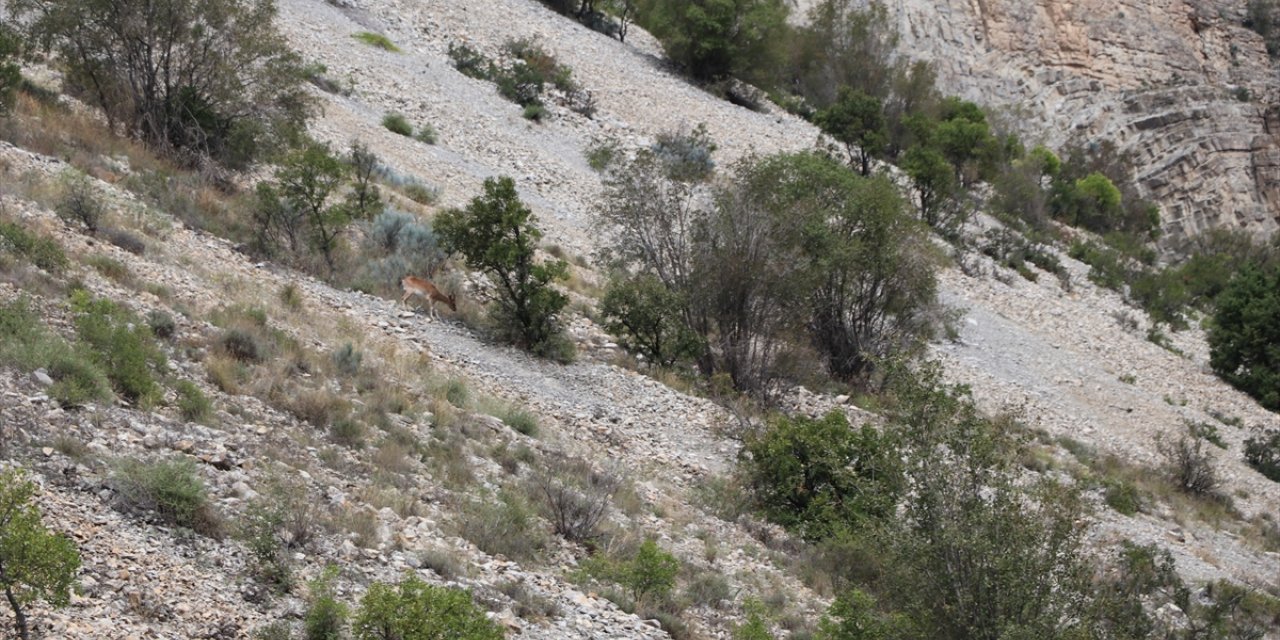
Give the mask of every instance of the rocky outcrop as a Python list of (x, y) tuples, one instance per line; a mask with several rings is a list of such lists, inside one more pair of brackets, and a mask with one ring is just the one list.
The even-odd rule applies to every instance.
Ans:
[(1025, 137), (1057, 147), (1070, 141), (1088, 143), (1108, 139), (1133, 156), (1140, 190), (1159, 204), (1169, 244), (1212, 227), (1244, 227), (1262, 235), (1280, 228), (1280, 78), (1258, 35), (1243, 27), (1245, 0), (885, 0), (903, 38), (903, 50), (935, 62), (944, 91), (1005, 109), (1023, 124)]

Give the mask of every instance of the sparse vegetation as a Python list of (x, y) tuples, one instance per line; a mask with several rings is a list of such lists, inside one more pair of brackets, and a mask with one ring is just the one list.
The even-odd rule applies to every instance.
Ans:
[(535, 514), (523, 496), (511, 490), (503, 490), (498, 493), (495, 500), (471, 504), (465, 511), (461, 525), (460, 535), (470, 541), (486, 553), (493, 555), (500, 554), (515, 560), (526, 561), (535, 558), (546, 544), (545, 535), (536, 528)]
[(338, 573), (336, 566), (330, 566), (317, 578), (309, 583), (310, 601), (304, 619), (304, 640), (342, 640), (345, 636), (348, 614), (347, 606), (337, 599), (334, 583)]
[(616, 472), (595, 470), (590, 463), (582, 460), (556, 457), (545, 460), (542, 467), (533, 477), (533, 483), (540, 497), (545, 514), (552, 524), (555, 533), (570, 541), (582, 543), (591, 543), (599, 536), (601, 524), (608, 513), (614, 497), (621, 487), (622, 479)]
[(403, 115), (396, 113), (389, 113), (383, 117), (382, 123), (385, 128), (393, 133), (407, 137), (413, 136), (413, 127)]
[(1244, 458), (1249, 465), (1268, 478), (1276, 482), (1280, 482), (1280, 429), (1256, 429), (1253, 435), (1245, 441)]

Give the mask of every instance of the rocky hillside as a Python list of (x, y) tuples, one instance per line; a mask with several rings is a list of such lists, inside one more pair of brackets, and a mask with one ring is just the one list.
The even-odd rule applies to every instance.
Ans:
[(1147, 197), (1159, 203), (1169, 242), (1216, 227), (1244, 227), (1266, 235), (1280, 228), (1280, 137), (1277, 126), (1280, 78), (1260, 36), (1244, 27), (1246, 0), (1087, 1), (1066, 3), (1049, 0), (946, 0), (942, 1), (890, 0), (886, 2), (901, 30), (905, 51), (934, 62), (946, 91), (1008, 110), (1026, 124), (1028, 138), (1057, 146), (1072, 140), (1083, 143), (1111, 140), (1133, 156), (1138, 180)]
[[(310, 580), (337, 563), (339, 598), (354, 604), (370, 585), (414, 573), (432, 583), (466, 587), (513, 638), (730, 638), (753, 600), (763, 601), (778, 637), (804, 637), (830, 605), (834, 589), (811, 571), (801, 546), (778, 528), (742, 514), (721, 493), (741, 446), (726, 409), (620, 365), (617, 349), (581, 311), (570, 322), (582, 356), (571, 366), (550, 363), (484, 340), (454, 317), (435, 323), (388, 300), (341, 289), (277, 266), (253, 261), (223, 237), (186, 227), (172, 211), (148, 204), (128, 187), (157, 162), (137, 147), (106, 144), (75, 154), (0, 142), (4, 214), (56, 239), (74, 262), (62, 276), (15, 268), (0, 279), (0, 304), (27, 297), (52, 330), (69, 336), (72, 322), (59, 296), (72, 280), (144, 317), (159, 310), (177, 319), (173, 340), (164, 344), (172, 377), (196, 385), (213, 404), (209, 415), (191, 420), (172, 391), (152, 410), (111, 403), (61, 409), (42, 375), (0, 370), (0, 453), (35, 471), (48, 524), (75, 537), (84, 559), (79, 591), (67, 609), (34, 608), (37, 630), (46, 638), (245, 638), (274, 621), (300, 626)], [(547, 231), (547, 243), (584, 257), (595, 249), (592, 221), (602, 185), (584, 152), (602, 140), (642, 148), (658, 133), (707, 125), (721, 167), (749, 154), (811, 148), (819, 131), (797, 117), (742, 109), (698, 89), (665, 68), (656, 43), (639, 31), (622, 44), (525, 0), (280, 0), (280, 25), (294, 47), (350, 92), (314, 92), (325, 108), (312, 133), (338, 146), (361, 139), (395, 172), (441, 188), (435, 210), (469, 201), (486, 177), (510, 174)], [(1277, 425), (1277, 417), (1208, 373), (1204, 333), (1195, 328), (1174, 334), (1164, 346), (1147, 339), (1150, 319), (1086, 278), (1088, 267), (1063, 255), (1067, 284), (1045, 273), (1032, 283), (979, 254), (942, 274), (943, 300), (962, 313), (956, 337), (931, 346), (952, 381), (970, 384), (983, 410), (1014, 413), (1038, 433), (1041, 469), (1106, 472), (1139, 484), (1159, 463), (1155, 443), (1177, 437), (1188, 421), (1215, 425), (1223, 446), (1210, 451), (1237, 511), (1201, 508), (1170, 494), (1152, 495), (1152, 506), (1127, 516), (1107, 506), (1102, 484), (1085, 492), (1097, 519), (1087, 524), (1092, 548), (1104, 554), (1124, 540), (1167, 547), (1193, 584), (1225, 578), (1273, 593), (1280, 590), (1280, 564), (1274, 519), (1280, 488), (1240, 460), (1250, 426)], [(1051, 142), (1077, 129), (1112, 136), (1144, 154), (1143, 183), (1168, 206), (1167, 223), (1188, 232), (1229, 221), (1274, 230), (1280, 193), (1266, 193), (1262, 168), (1276, 165), (1262, 104), (1275, 95), (1265, 54), (1232, 14), (1185, 12), (1181, 2), (1073, 6), (958, 1), (895, 5), (911, 48), (935, 52), (951, 91), (1036, 104)], [(625, 479), (608, 513), (610, 544), (622, 550), (649, 536), (680, 558), (680, 610), (674, 624), (631, 614), (578, 572), (586, 547), (547, 535), (543, 518), (516, 528), (493, 511), (544, 473), (575, 468), (577, 460)], [(462, 43), (496, 59), (511, 38), (538, 38), (597, 102), (592, 118), (554, 104), (543, 123), (531, 122), (489, 83), (457, 72), (447, 52)], [(122, 507), (120, 459), (193, 460), (226, 536), (200, 536)], [(300, 515), (312, 540), (287, 550), (297, 589), (274, 595), (257, 578), (254, 551), (239, 530), (264, 500)], [(146, 250), (130, 252), (68, 226), (54, 213), (56, 185), (69, 164), (90, 172), (110, 210), (109, 221), (142, 237)], [(238, 366), (223, 353), (228, 330), (246, 326), (283, 353)], [(839, 405), (858, 421), (873, 419), (848, 400), (799, 390), (791, 407), (812, 414)], [(356, 437), (324, 418), (335, 407), (377, 416), (378, 427)], [(380, 124), (389, 111), (437, 131), (435, 145), (394, 134)], [(101, 124), (78, 116), (48, 138), (75, 139)], [(399, 50), (376, 49), (353, 38), (359, 32), (383, 33)], [(335, 355), (349, 344), (364, 355), (351, 374)], [(35, 66), (27, 74), (51, 88), (57, 76)], [(1251, 89), (1247, 103), (1227, 94), (1237, 84)], [(23, 127), (54, 125), (22, 111)], [(1129, 42), (1150, 46), (1151, 56), (1136, 57)], [(1090, 27), (1103, 14), (1115, 30)], [(1230, 42), (1243, 43), (1231, 64)]]

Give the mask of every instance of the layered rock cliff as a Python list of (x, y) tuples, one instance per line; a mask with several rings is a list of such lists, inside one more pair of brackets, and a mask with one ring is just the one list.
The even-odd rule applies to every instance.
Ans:
[(1242, 227), (1263, 235), (1280, 228), (1280, 77), (1259, 36), (1244, 27), (1246, 0), (885, 0), (902, 36), (903, 51), (935, 62), (944, 91), (1015, 112), (1028, 139), (1058, 146), (1070, 141), (1088, 144), (1108, 138), (1133, 156), (1140, 191), (1160, 205), (1168, 246), (1211, 227)]

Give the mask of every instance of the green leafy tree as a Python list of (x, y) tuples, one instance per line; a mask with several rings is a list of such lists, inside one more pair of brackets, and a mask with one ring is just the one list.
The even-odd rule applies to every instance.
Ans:
[(240, 167), (267, 151), (298, 138), (313, 107), (305, 89), (301, 62), (275, 27), (276, 8), (273, 0), (16, 0), (8, 4), (11, 15), (30, 27), (31, 41), (60, 53), (69, 84), (84, 98), (101, 108), (112, 128), (120, 127), (152, 146), (185, 154), (206, 155)]
[(617, 278), (610, 281), (600, 305), (600, 312), (605, 321), (604, 330), (617, 337), (621, 346), (629, 352), (641, 355), (648, 361), (659, 366), (670, 366), (683, 358), (696, 356), (701, 350), (700, 339), (682, 320), (682, 310), (685, 303), (679, 294), (669, 289), (651, 273)]
[(545, 353), (559, 334), (558, 315), (567, 303), (566, 296), (553, 288), (552, 284), (567, 277), (567, 264), (561, 260), (538, 262), (535, 258), (535, 251), (542, 234), (530, 209), (520, 201), (513, 180), (508, 177), (486, 179), (483, 194), (475, 198), (465, 209), (451, 209), (440, 214), (435, 221), (435, 230), (447, 251), (461, 253), (472, 267), (486, 274), (498, 290), (497, 307), (492, 315), (505, 338), (537, 353)]
[(712, 81), (734, 76), (750, 81), (759, 79), (759, 75), (774, 67), (781, 56), (780, 47), (787, 29), (788, 4), (783, 0), (649, 0), (642, 5), (638, 21), (662, 42), (670, 58), (697, 80)]
[(944, 225), (951, 218), (950, 211), (954, 205), (956, 186), (955, 170), (942, 152), (934, 148), (926, 146), (915, 146), (908, 150), (902, 159), (901, 166), (910, 179), (918, 200), (922, 219), (931, 226), (936, 228)]
[(1236, 276), (1218, 298), (1208, 337), (1211, 367), (1224, 380), (1255, 398), (1263, 406), (1273, 411), (1280, 411), (1280, 264), (1264, 268), (1248, 265)]
[(73, 541), (66, 536), (49, 532), (42, 522), (40, 511), (32, 501), (35, 491), (34, 484), (24, 478), (19, 471), (11, 469), (0, 473), (0, 586), (15, 617), (15, 626), (18, 637), (27, 640), (30, 636), (25, 608), (32, 602), (42, 600), (55, 607), (67, 606), (76, 574), (80, 566), (80, 557)]
[(805, 24), (797, 29), (793, 39), (784, 86), (794, 91), (812, 107), (821, 110), (829, 107), (839, 101), (839, 94), (845, 90), (883, 100), (893, 92), (894, 77), (905, 65), (894, 61), (893, 55), (900, 37), (884, 5), (878, 2), (866, 3), (855, 0), (821, 0), (810, 7)]
[(823, 130), (845, 146), (850, 158), (863, 176), (870, 176), (870, 161), (883, 153), (888, 140), (887, 128), (883, 114), (883, 105), (879, 99), (856, 90), (845, 88), (840, 91), (838, 100), (830, 107), (819, 112), (815, 120)]
[(17, 89), (21, 86), (22, 78), (19, 65), (17, 61), (22, 51), (22, 42), (20, 34), (8, 24), (0, 24), (0, 116), (8, 115), (13, 106), (13, 98)]
[(330, 273), (336, 269), (336, 253), (341, 243), (341, 235), (352, 218), (348, 203), (337, 201), (337, 192), (346, 183), (348, 167), (333, 154), (327, 145), (311, 142), (288, 154), (275, 174), (275, 182), (259, 184), (257, 216), (260, 237), (269, 245), (284, 243), (296, 255), (304, 241), (322, 256)]
[(777, 417), (764, 432), (747, 440), (742, 468), (755, 500), (770, 519), (812, 540), (828, 538), (847, 528), (855, 529), (891, 516), (904, 487), (897, 450), (892, 439), (870, 427), (852, 428), (842, 413), (834, 411), (819, 419)]
[(940, 383), (940, 368), (933, 364), (912, 372), (901, 368), (890, 374), (891, 404), (889, 427), (904, 444), (904, 470), (912, 493), (895, 518), (879, 533), (888, 552), (884, 593), (890, 607), (908, 617), (918, 629), (912, 636), (952, 640), (1077, 637), (1086, 624), (1084, 617), (1092, 590), (1092, 569), (1082, 552), (1084, 506), (1077, 492), (1048, 480), (1025, 488), (1014, 464), (1016, 449), (1008, 427), (981, 416), (965, 388), (950, 388)]
[(373, 583), (362, 599), (354, 621), (353, 634), (356, 640), (500, 640), (504, 637), (501, 629), (486, 618), (484, 614), (473, 602), (469, 591), (429, 585), (415, 576), (408, 576), (396, 585)]
[(346, 198), (346, 208), (354, 219), (371, 220), (383, 211), (384, 207), (380, 190), (376, 182), (380, 168), (377, 156), (363, 142), (353, 141), (350, 147), (349, 155), (346, 160), (351, 181), (351, 189)]

